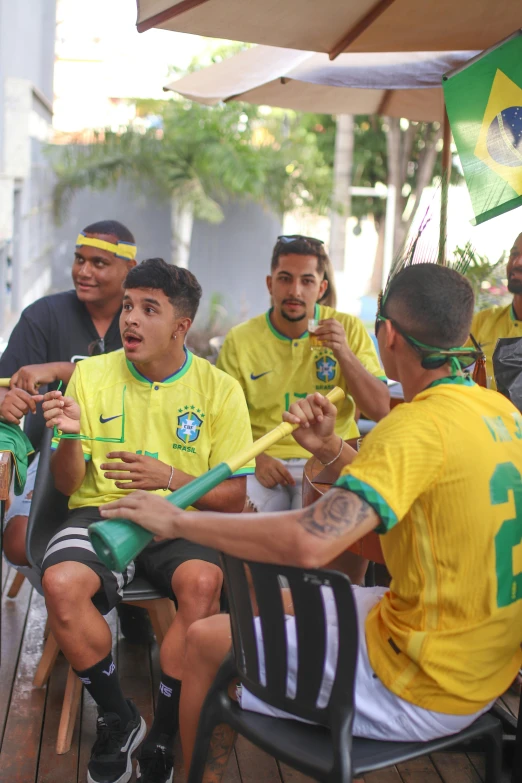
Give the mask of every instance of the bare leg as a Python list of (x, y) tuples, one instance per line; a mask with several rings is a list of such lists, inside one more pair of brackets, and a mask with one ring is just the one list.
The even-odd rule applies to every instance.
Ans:
[(11, 518), (6, 525), (3, 536), (4, 551), (8, 560), (15, 565), (28, 566), (29, 564), (26, 554), (26, 548), (25, 543), (28, 520), (26, 516), (17, 515)]
[[(190, 766), (201, 709), (204, 701), (219, 668), (231, 646), (230, 620), (228, 615), (216, 615), (192, 624), (188, 632), (186, 644), (186, 659), (188, 663), (185, 670), (182, 684), (180, 706), (180, 730), (185, 768), (187, 775)], [(233, 733), (230, 727), (221, 726), (216, 728), (207, 765), (207, 770), (209, 777), (205, 777), (205, 781), (219, 781), (225, 769), (233, 743)]]
[(105, 620), (90, 600), (101, 586), (100, 578), (91, 568), (79, 562), (65, 562), (50, 567), (45, 571), (42, 582), (49, 618), (50, 627), (61, 649), (74, 670), (82, 671), (93, 666), (110, 653), (112, 644), (111, 632)]
[(218, 613), (223, 576), (220, 568), (216, 565), (199, 560), (190, 560), (179, 566), (174, 573), (172, 580), (172, 588), (178, 602), (178, 609), (174, 620), (166, 634), (160, 652), (160, 661), (161, 669), (166, 675), (181, 680), (183, 679), (183, 665), (185, 658), (185, 648), (187, 632), (189, 628), (194, 622)]

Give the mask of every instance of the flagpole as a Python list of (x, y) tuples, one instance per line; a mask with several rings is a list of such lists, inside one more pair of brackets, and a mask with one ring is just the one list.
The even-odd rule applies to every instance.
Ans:
[(442, 162), (441, 197), (440, 220), (439, 247), (438, 262), (441, 265), (446, 265), (447, 261), (446, 245), (447, 241), (447, 216), (452, 159), (451, 154), (451, 129), (446, 109), (444, 106), (443, 135)]

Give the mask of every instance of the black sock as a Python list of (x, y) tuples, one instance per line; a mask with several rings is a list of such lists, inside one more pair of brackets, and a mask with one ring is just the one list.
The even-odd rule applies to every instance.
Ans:
[(111, 652), (105, 658), (93, 666), (85, 670), (75, 672), (82, 682), (98, 706), (106, 713), (111, 712), (119, 715), (122, 727), (125, 727), (132, 717), (131, 711), (123, 695)]
[(161, 735), (167, 735), (172, 744), (179, 727), (179, 706), (181, 686), (181, 681), (171, 677), (161, 672), (161, 678), (154, 720), (150, 731), (145, 741), (146, 745), (156, 744)]

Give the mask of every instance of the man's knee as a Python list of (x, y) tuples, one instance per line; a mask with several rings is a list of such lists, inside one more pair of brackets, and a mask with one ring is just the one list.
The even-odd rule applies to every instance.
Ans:
[(185, 605), (189, 605), (212, 608), (219, 601), (223, 580), (223, 576), (220, 568), (216, 565), (204, 561), (195, 560), (185, 562), (176, 569), (172, 579), (172, 587), (180, 609)]
[(4, 547), (4, 552), (8, 560), (15, 565), (29, 565), (27, 558), (25, 545), (28, 517), (19, 515), (11, 518), (7, 524), (4, 533), (3, 543)]
[(209, 664), (216, 661), (221, 662), (231, 645), (230, 619), (228, 615), (219, 614), (214, 616), (198, 620), (191, 624), (187, 631), (186, 642), (186, 659), (193, 665), (197, 662)]
[(100, 579), (88, 566), (76, 562), (68, 561), (51, 566), (45, 570), (42, 579), (42, 585), (48, 609), (54, 613), (61, 622), (68, 622), (73, 616), (77, 614), (82, 604), (91, 599), (99, 588)]

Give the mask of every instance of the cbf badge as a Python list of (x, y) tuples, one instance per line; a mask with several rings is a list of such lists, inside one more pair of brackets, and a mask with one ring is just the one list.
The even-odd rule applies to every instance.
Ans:
[(334, 378), (336, 373), (337, 363), (331, 356), (323, 355), (315, 362), (317, 378), (323, 382), (331, 382)]
[(198, 439), (203, 421), (203, 419), (194, 412), (190, 411), (178, 416), (178, 427), (176, 431), (177, 436), (182, 442), (186, 444), (195, 442)]

